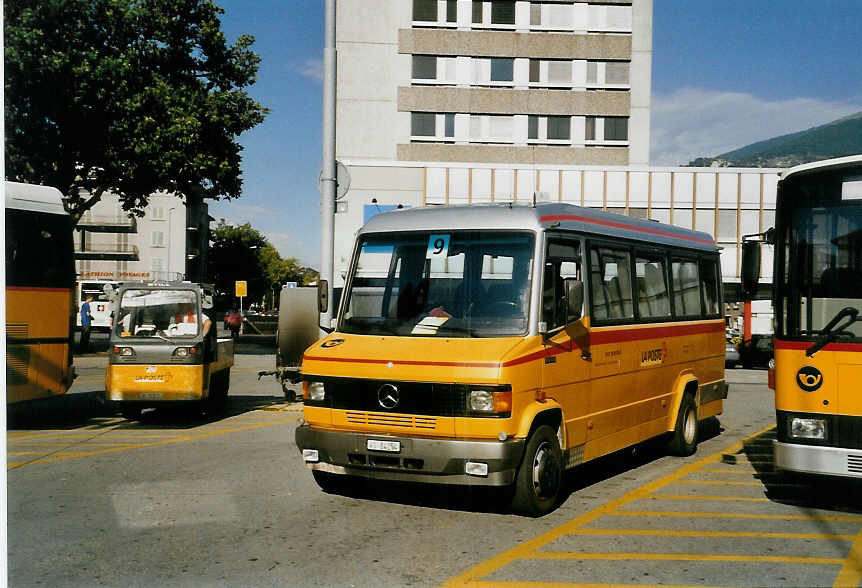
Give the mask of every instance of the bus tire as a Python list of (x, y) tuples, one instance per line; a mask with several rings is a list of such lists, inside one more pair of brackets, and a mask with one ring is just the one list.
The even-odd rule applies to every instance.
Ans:
[(681, 402), (675, 428), (668, 444), (668, 452), (674, 455), (685, 457), (694, 454), (697, 448), (698, 440), (699, 427), (696, 408), (694, 398), (692, 394), (685, 394)]
[(562, 485), (563, 475), (562, 455), (556, 433), (551, 426), (541, 425), (530, 436), (516, 476), (514, 494), (511, 505), (514, 512), (527, 516), (537, 517), (546, 514), (556, 507)]

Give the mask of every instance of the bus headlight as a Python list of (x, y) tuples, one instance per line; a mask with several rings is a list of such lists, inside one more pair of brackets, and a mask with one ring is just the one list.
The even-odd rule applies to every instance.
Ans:
[(826, 419), (792, 417), (790, 425), (790, 436), (796, 438), (826, 440)]
[(131, 357), (136, 356), (132, 347), (128, 347), (114, 346), (113, 351), (114, 354), (123, 357)]
[(325, 387), (323, 382), (311, 381), (313, 382), (305, 382), (305, 396), (313, 401), (323, 401), (325, 398)]
[(511, 413), (512, 405), (512, 396), (511, 387), (507, 385), (508, 386), (475, 388), (469, 389), (467, 401), (469, 412), (485, 414), (496, 414), (499, 416), (504, 416)]

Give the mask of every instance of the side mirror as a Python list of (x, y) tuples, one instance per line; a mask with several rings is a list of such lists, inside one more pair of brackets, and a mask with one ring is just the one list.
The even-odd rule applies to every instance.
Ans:
[(583, 282), (575, 278), (566, 278), (564, 281), (564, 286), (567, 305), (566, 312), (566, 322), (569, 323), (581, 318), (584, 299), (584, 289)]
[(761, 256), (760, 242), (754, 241), (744, 241), (742, 244), (741, 269), (741, 283), (744, 296), (748, 298), (752, 297), (756, 294), (760, 276)]
[(328, 310), (328, 280), (319, 280), (318, 285), (318, 304), (319, 312), (324, 313)]

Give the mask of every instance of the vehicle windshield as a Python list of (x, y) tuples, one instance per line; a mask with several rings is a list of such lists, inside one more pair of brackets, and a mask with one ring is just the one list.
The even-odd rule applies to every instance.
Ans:
[(358, 255), (345, 297), (346, 305), (340, 328), (343, 332), (361, 334), (435, 337), (496, 337), (525, 334), (527, 327), (535, 235), (525, 232), (458, 231), (436, 231), (393, 234), (367, 234), (360, 237)]
[(201, 321), (198, 311), (197, 297), (195, 292), (190, 290), (142, 289), (130, 289), (122, 293), (114, 329), (116, 334), (122, 337), (153, 337), (157, 338), (194, 337), (199, 334)]
[[(849, 307), (862, 311), (862, 174), (857, 169), (852, 173), (841, 173), (800, 178), (783, 189), (779, 197), (780, 232), (777, 247), (779, 258), (778, 286), (780, 320), (778, 326), (780, 334), (792, 337), (813, 338), (822, 334), (825, 326), (843, 309)], [(837, 334), (836, 340), (862, 340), (862, 322), (856, 322)]]

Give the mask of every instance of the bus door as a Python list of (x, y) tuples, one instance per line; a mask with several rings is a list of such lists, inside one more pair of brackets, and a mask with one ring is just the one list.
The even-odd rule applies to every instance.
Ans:
[(541, 379), (542, 390), (546, 398), (554, 399), (562, 406), (565, 423), (565, 446), (561, 445), (566, 454), (566, 464), (568, 468), (583, 461), (583, 449), (587, 436), (587, 414), (589, 410), (590, 385), (589, 336), (582, 308), (578, 318), (574, 320), (567, 312), (568, 308), (565, 294), (567, 281), (579, 281), (583, 289), (583, 277), (581, 255), (581, 243), (574, 239), (551, 237), (547, 242), (544, 266), (541, 319), (545, 324), (545, 354)]

